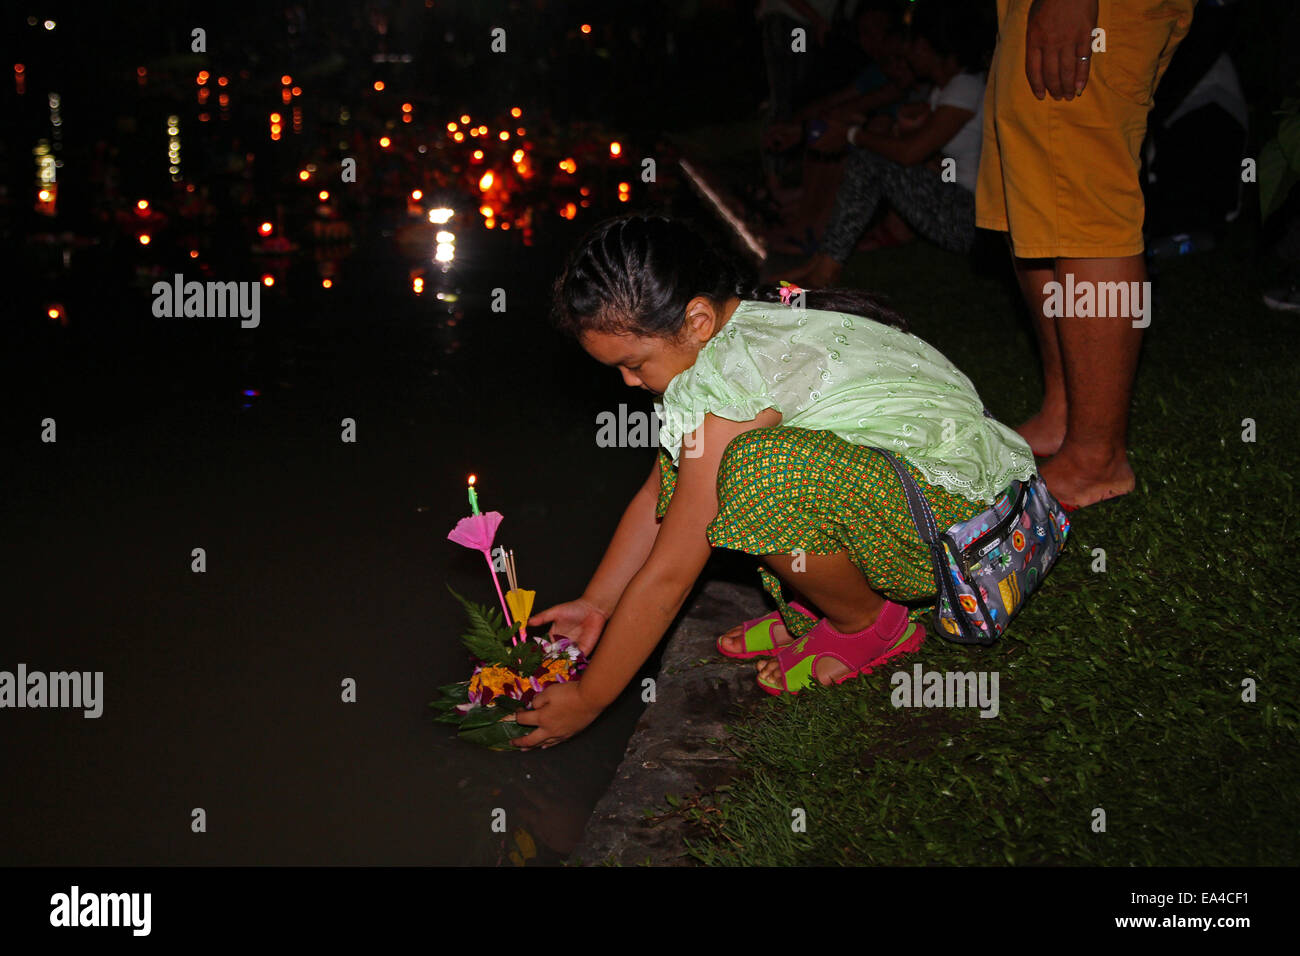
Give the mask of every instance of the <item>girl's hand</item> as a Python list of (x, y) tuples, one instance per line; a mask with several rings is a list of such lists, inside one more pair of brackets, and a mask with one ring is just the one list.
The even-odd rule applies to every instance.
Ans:
[(558, 684), (551, 684), (533, 698), (531, 709), (517, 711), (513, 716), (519, 724), (536, 728), (533, 732), (513, 740), (513, 745), (524, 751), (539, 746), (544, 749), (563, 741), (585, 729), (603, 709), (584, 700), (581, 680)]
[(553, 606), (529, 618), (528, 625), (539, 626), (548, 623), (552, 625), (547, 636), (563, 636), (573, 641), (585, 655), (590, 655), (599, 640), (609, 616), (589, 600), (579, 599)]

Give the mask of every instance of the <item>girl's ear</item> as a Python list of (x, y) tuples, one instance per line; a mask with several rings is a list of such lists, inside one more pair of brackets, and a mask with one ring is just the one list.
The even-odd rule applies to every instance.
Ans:
[(708, 339), (715, 330), (719, 316), (718, 311), (710, 300), (702, 296), (697, 296), (688, 303), (687, 308), (686, 320), (684, 327), (691, 337), (702, 342)]

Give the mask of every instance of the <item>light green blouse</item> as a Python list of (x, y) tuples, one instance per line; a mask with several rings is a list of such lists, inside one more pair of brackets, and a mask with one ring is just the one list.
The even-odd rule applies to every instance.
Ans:
[(680, 459), (683, 437), (697, 429), (707, 413), (733, 421), (749, 421), (767, 407), (781, 412), (783, 425), (831, 431), (849, 442), (889, 449), (914, 464), (931, 483), (971, 499), (991, 503), (1012, 480), (1029, 478), (1036, 470), (1033, 455), (1024, 439), (1006, 425), (983, 415), (983, 404), (970, 380), (936, 349), (914, 335), (857, 315), (742, 300), (724, 326), (703, 346), (694, 365), (673, 378), (655, 408), (660, 418), (660, 441), (676, 466)]

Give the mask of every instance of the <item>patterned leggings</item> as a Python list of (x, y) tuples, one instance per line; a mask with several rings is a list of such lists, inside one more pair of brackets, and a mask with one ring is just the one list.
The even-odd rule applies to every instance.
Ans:
[(918, 233), (947, 251), (968, 252), (975, 235), (975, 206), (973, 193), (960, 185), (943, 181), (940, 172), (925, 166), (903, 166), (866, 149), (854, 149), (846, 161), (843, 178), (820, 250), (841, 264), (846, 261), (884, 199)]

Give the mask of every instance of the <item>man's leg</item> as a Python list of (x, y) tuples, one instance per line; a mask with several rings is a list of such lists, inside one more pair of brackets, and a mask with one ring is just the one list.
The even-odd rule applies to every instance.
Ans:
[(1058, 318), (1045, 315), (1046, 284), (1055, 280), (1055, 261), (1050, 259), (1013, 258), (1014, 269), (1036, 333), (1044, 379), (1044, 392), (1040, 410), (1015, 430), (1026, 439), (1035, 455), (1044, 457), (1056, 454), (1060, 448), (1066, 433), (1068, 405), (1065, 378), (1057, 329)]
[[(1100, 318), (1061, 317), (1056, 324), (1067, 394), (1067, 421), (1065, 437), (1058, 451), (1039, 471), (1058, 500), (1080, 507), (1133, 491), (1135, 479), (1127, 458), (1127, 425), (1131, 395), (1143, 330), (1133, 326), (1132, 316)], [(1148, 278), (1142, 254), (1123, 258), (1057, 259), (1056, 280), (1065, 284), (1065, 275), (1073, 273), (1075, 286), (1088, 281), (1095, 289), (1102, 282), (1143, 283)]]

